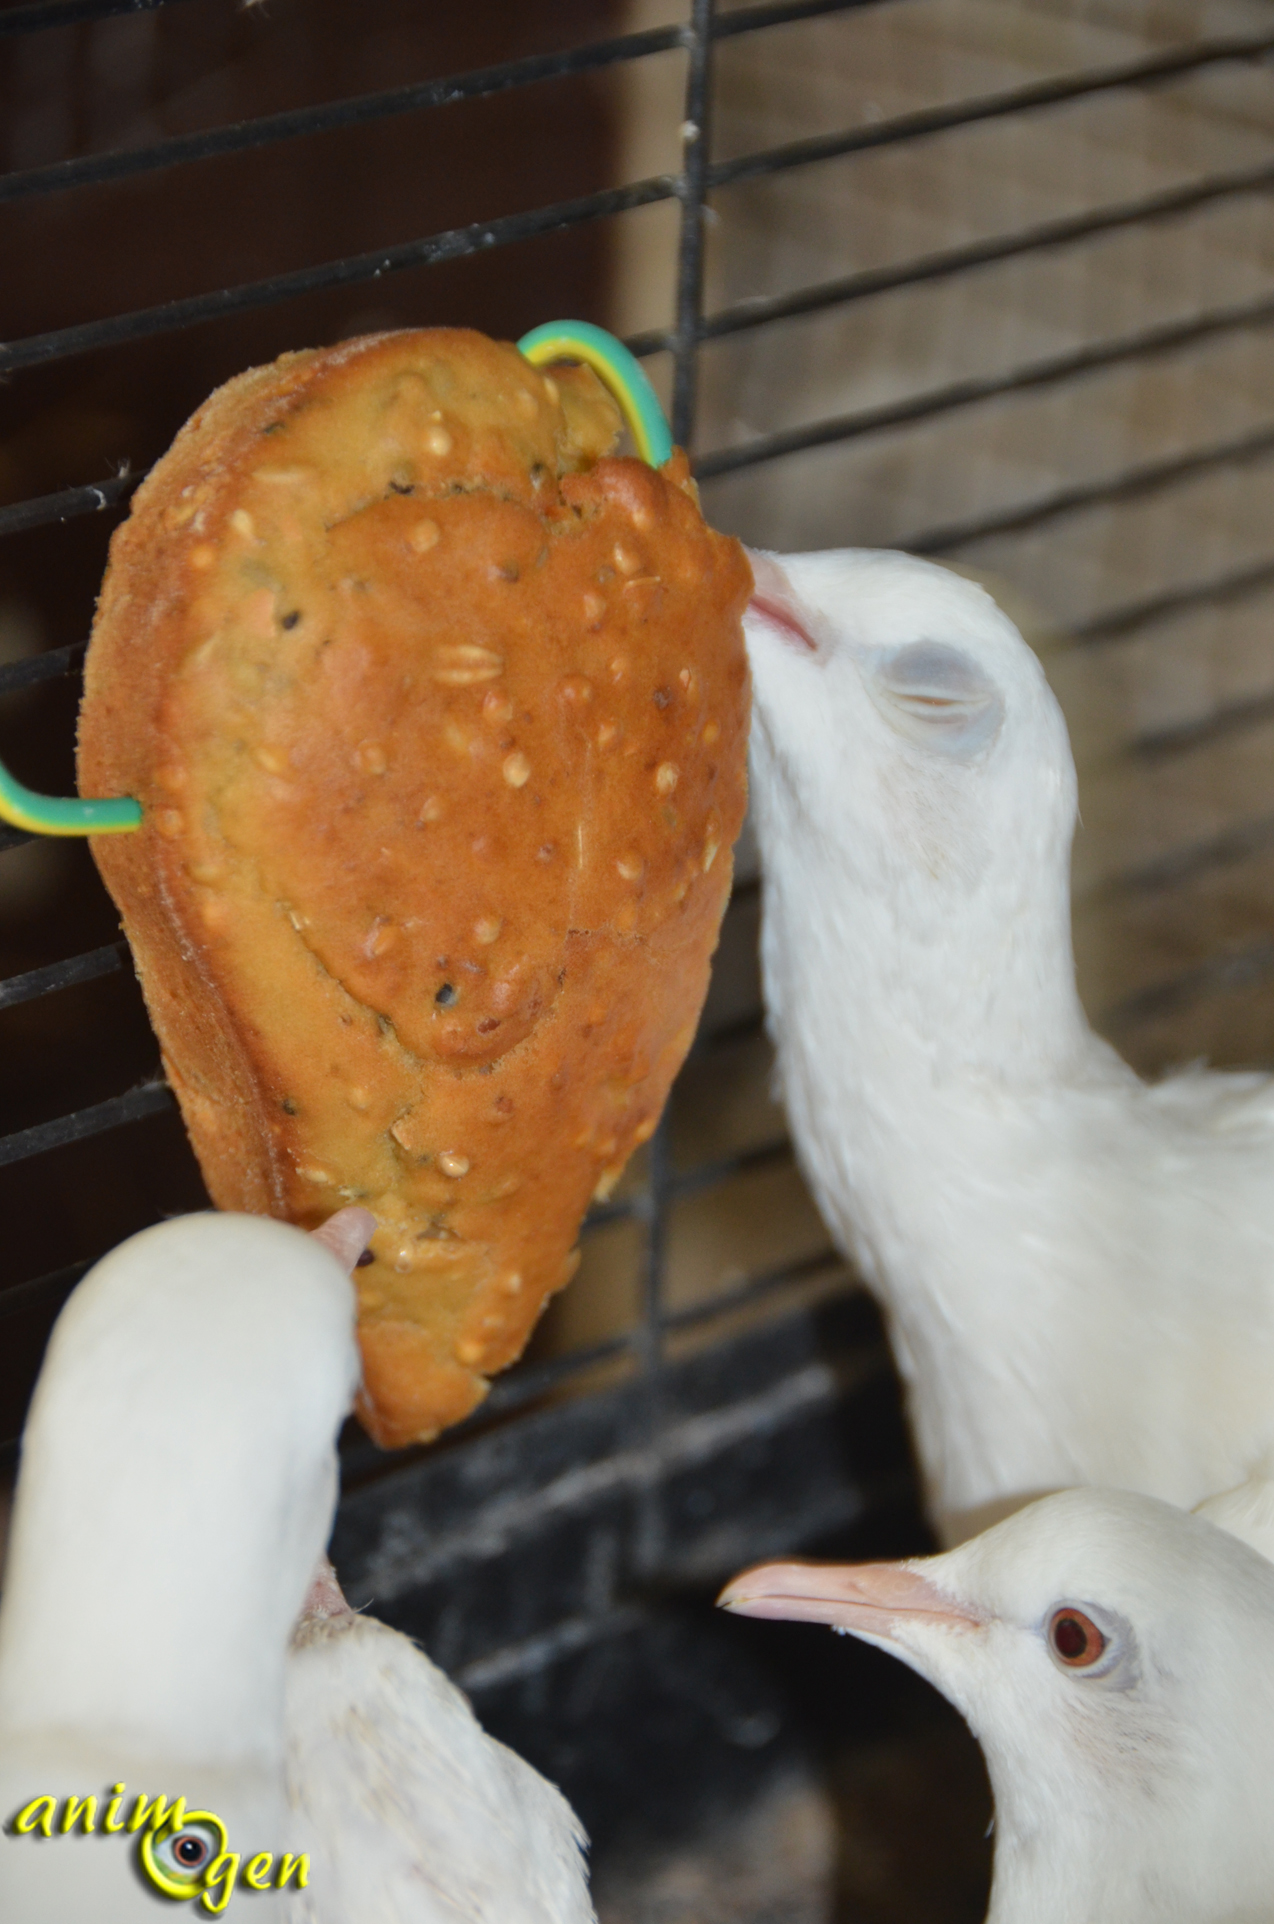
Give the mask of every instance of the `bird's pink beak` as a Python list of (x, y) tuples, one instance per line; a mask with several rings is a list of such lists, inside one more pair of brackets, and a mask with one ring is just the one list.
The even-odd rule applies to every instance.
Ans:
[(748, 558), (753, 572), (754, 590), (749, 602), (749, 611), (759, 617), (779, 634), (785, 643), (800, 650), (817, 653), (819, 645), (810, 631), (809, 622), (794, 594), (788, 578), (778, 564), (762, 553), (748, 550)]
[(901, 1621), (920, 1618), (955, 1628), (970, 1629), (984, 1621), (974, 1610), (941, 1591), (919, 1571), (904, 1563), (841, 1565), (827, 1563), (775, 1562), (756, 1566), (733, 1579), (719, 1595), (718, 1604), (736, 1614), (760, 1618), (807, 1621), (831, 1625), (854, 1633), (888, 1638)]
[(301, 1614), (302, 1618), (329, 1618), (353, 1615), (340, 1587), (333, 1567), (325, 1555), (320, 1557)]
[(313, 1233), (315, 1239), (325, 1245), (337, 1258), (347, 1270), (352, 1272), (369, 1244), (376, 1227), (376, 1219), (369, 1211), (352, 1205), (338, 1211)]

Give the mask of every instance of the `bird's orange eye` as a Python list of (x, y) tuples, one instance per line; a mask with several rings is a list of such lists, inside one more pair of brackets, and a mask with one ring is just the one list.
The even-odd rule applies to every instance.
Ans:
[(1107, 1639), (1094, 1622), (1084, 1612), (1069, 1606), (1056, 1610), (1050, 1621), (1048, 1634), (1053, 1653), (1066, 1668), (1081, 1669), (1089, 1667), (1101, 1657), (1107, 1646)]

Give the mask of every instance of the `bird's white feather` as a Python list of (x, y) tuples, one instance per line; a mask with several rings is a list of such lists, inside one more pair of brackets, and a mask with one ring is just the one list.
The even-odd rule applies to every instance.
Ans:
[[(983, 1634), (916, 1645), (917, 1666), (962, 1709), (984, 1746), (996, 1800), (997, 1844), (991, 1924), (1215, 1924), (1274, 1918), (1274, 1566), (1221, 1530), (1157, 1502), (1116, 1491), (1070, 1491), (1037, 1504), (927, 1566), (940, 1588), (988, 1611)], [(1063, 1671), (1048, 1655), (1043, 1631), (1055, 1606), (1085, 1603), (1128, 1639), (1116, 1668), (1099, 1675)]]
[(54, 1331), (25, 1432), (0, 1623), (0, 1822), (40, 1795), (99, 1797), (94, 1835), (0, 1835), (0, 1917), (24, 1924), (145, 1924), (165, 1902), (138, 1874), (132, 1834), (103, 1834), (111, 1783), (125, 1780), (124, 1820), (140, 1791), (218, 1813), (245, 1865), (251, 1853), (311, 1852), (307, 1887), (231, 1895), (230, 1915), (356, 1924), (592, 1924), (579, 1827), (563, 1798), (528, 1766), (482, 1731), (463, 1697), (404, 1636), (349, 1612), (328, 1568), (312, 1583), (332, 1523), (337, 1481), (336, 1436), (358, 1380), (353, 1294), (347, 1277), (373, 1219), (348, 1209), (312, 1237), (270, 1220), (222, 1215), (183, 1218), (144, 1232), (104, 1259), (73, 1294)]
[[(103, 1923), (153, 1917), (157, 1898), (134, 1871), (130, 1836), (106, 1837), (100, 1829), (110, 1785), (125, 1781), (127, 1815), (139, 1790), (215, 1810), (249, 1850), (283, 1847), (282, 1717), (287, 1641), (329, 1526), (336, 1492), (335, 1437), (358, 1378), (351, 1289), (340, 1262), (316, 1241), (268, 1219), (213, 1215), (179, 1218), (143, 1232), (102, 1260), (73, 1294), (56, 1325), (26, 1424), (0, 1615), (0, 1805), (5, 1820), (36, 1794), (99, 1796), (98, 1834), (71, 1838), (0, 1837), (0, 1915), (46, 1924), (83, 1914)], [(273, 1914), (278, 1900), (262, 1896), (260, 1917)]]
[(931, 1506), (949, 1541), (1033, 1494), (1082, 1482), (1120, 1484), (1188, 1506), (1243, 1480), (1274, 1442), (1274, 1092), (1269, 1078), (1192, 1072), (1148, 1087), (1088, 1027), (1075, 988), (1069, 921), (1069, 854), (1076, 809), (1075, 774), (1063, 720), (1034, 654), (981, 587), (906, 555), (847, 552), (755, 559), (759, 594), (745, 622), (754, 681), (753, 794), (763, 865), (762, 963), (768, 1015), (797, 1150), (828, 1224), (881, 1297), (902, 1369)]
[(376, 1620), (348, 1611), (304, 1619), (298, 1628), (287, 1675), (288, 1786), (312, 1866), (309, 1888), (292, 1899), (291, 1924), (594, 1924), (583, 1860), (584, 1834), (567, 1801), (526, 1762), (483, 1732), (465, 1697), (410, 1640)]
[(1234, 1488), (1217, 1493), (1195, 1506), (1195, 1514), (1226, 1530), (1274, 1563), (1274, 1460), (1267, 1458), (1257, 1465), (1250, 1476)]
[[(763, 1566), (732, 1581), (722, 1601), (746, 1615), (816, 1617), (886, 1649), (926, 1677), (961, 1710), (983, 1746), (995, 1799), (995, 1864), (988, 1924), (1267, 1924), (1274, 1916), (1274, 1565), (1221, 1529), (1157, 1500), (1125, 1492), (1083, 1489), (1044, 1498), (949, 1553), (896, 1566)], [(1058, 1659), (1050, 1634), (1055, 1612), (1084, 1611), (1106, 1641), (1093, 1664), (1075, 1669)]]

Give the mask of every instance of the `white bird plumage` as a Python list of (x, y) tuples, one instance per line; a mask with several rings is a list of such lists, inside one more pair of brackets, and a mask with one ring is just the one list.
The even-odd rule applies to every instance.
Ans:
[(943, 569), (897, 553), (843, 552), (753, 559), (758, 589), (745, 623), (754, 684), (753, 795), (763, 874), (762, 965), (768, 1016), (797, 1151), (827, 1222), (882, 1300), (901, 1369), (933, 1516), (950, 1542), (1039, 1493), (1083, 1483), (1120, 1485), (1189, 1507), (1248, 1480), (1274, 1448), (1274, 1087), (1267, 1075), (1191, 1072), (1148, 1086), (1089, 1028), (1076, 993), (1069, 922), (1069, 854), (1076, 814), (1076, 777), (1064, 723), (1036, 658), (984, 589)]
[(95, 1836), (0, 1836), (0, 1915), (38, 1924), (91, 1916), (96, 1924), (141, 1924), (162, 1900), (139, 1878), (130, 1836), (101, 1833), (111, 1784), (126, 1782), (125, 1817), (140, 1790), (217, 1812), (238, 1852), (312, 1850), (308, 1888), (241, 1899), (254, 1918), (305, 1924), (593, 1924), (578, 1824), (562, 1796), (480, 1728), (463, 1698), (406, 1637), (334, 1605), (335, 1584), (310, 1587), (331, 1527), (337, 1488), (336, 1437), (359, 1377), (349, 1268), (366, 1242), (367, 1213), (344, 1210), (314, 1238), (270, 1220), (226, 1215), (180, 1218), (143, 1232), (102, 1260), (73, 1294), (56, 1325), (26, 1426), (0, 1618), (0, 1815), (5, 1821), (38, 1794), (99, 1798)]
[(293, 1924), (582, 1924), (593, 1917), (582, 1874), (583, 1830), (565, 1798), (518, 1755), (487, 1736), (465, 1696), (401, 1634), (348, 1608), (336, 1586), (297, 1625), (287, 1677), (288, 1772), (302, 1845), (311, 1855), (310, 1887), (294, 1900)]
[[(892, 1653), (932, 1682), (963, 1714), (983, 1746), (995, 1799), (995, 1860), (988, 1924), (1269, 1924), (1274, 1917), (1274, 1565), (1220, 1529), (1150, 1497), (1085, 1488), (1047, 1497), (946, 1554), (902, 1563), (858, 1566), (770, 1564), (743, 1573), (728, 1585), (720, 1601), (740, 1614), (828, 1623)], [(1097, 1627), (1096, 1660), (1073, 1667), (1055, 1653), (1053, 1620), (1072, 1606)]]

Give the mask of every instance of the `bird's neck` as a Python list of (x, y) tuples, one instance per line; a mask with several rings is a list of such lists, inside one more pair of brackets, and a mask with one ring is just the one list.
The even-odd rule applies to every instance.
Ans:
[[(195, 1761), (224, 1770), (271, 1773), (281, 1755), (284, 1675), (283, 1652), (270, 1648), (251, 1622), (222, 1622), (213, 1639), (202, 1633), (200, 1612), (189, 1612), (147, 1608), (131, 1621), (107, 1604), (96, 1620), (91, 1593), (79, 1610), (30, 1608), (16, 1595), (0, 1626), (0, 1751), (29, 1758), (93, 1755), (107, 1775), (123, 1775), (133, 1758), (161, 1762), (179, 1771)], [(220, 1650), (234, 1651), (233, 1659), (216, 1661)]]
[[(826, 1221), (885, 1304), (932, 1498), (944, 1516), (985, 1503), (1003, 1488), (1050, 1489), (1070, 1454), (1038, 1422), (1011, 1424), (1002, 1383), (988, 1384), (987, 1370), (1046, 1317), (1048, 1273), (1026, 1264), (990, 1272), (976, 1254), (1004, 1247), (1004, 1215), (1019, 1221), (1024, 1180), (1056, 1161), (1058, 1090), (1130, 1075), (1088, 1029), (1075, 989), (1065, 899), (1014, 915), (1002, 929), (987, 915), (973, 947), (958, 926), (917, 941), (916, 931), (866, 896), (792, 889), (790, 877), (780, 872), (766, 880), (762, 949), (766, 994), (786, 1105), (806, 1176)], [(1014, 1426), (1039, 1440), (1039, 1461), (1017, 1463), (1008, 1486), (1003, 1437)]]
[[(1223, 1660), (1187, 1722), (1175, 1722), (1162, 1697), (1129, 1694), (1114, 1725), (1023, 1696), (1004, 1720), (1003, 1679), (994, 1680), (1000, 1715), (989, 1698), (965, 1711), (983, 1746), (996, 1807), (994, 1876), (987, 1924), (1237, 1924), (1274, 1916), (1274, 1828), (1269, 1823), (1270, 1701), (1255, 1642), (1252, 1662), (1233, 1671)], [(1233, 1649), (1248, 1647), (1239, 1631)]]
[(1037, 1725), (1027, 1713), (1025, 1703), (1007, 1726), (992, 1716), (990, 1723), (975, 1710), (970, 1718), (982, 1745), (995, 1801), (995, 1849), (991, 1899), (985, 1924), (1148, 1924), (1137, 1896), (1143, 1838), (1118, 1821), (1123, 1783), (1106, 1784), (1099, 1772), (1078, 1768), (1068, 1742), (1059, 1740), (1046, 1711)]
[[(63, 1733), (74, 1748), (103, 1743), (129, 1754), (247, 1768), (280, 1757), (287, 1639), (305, 1584), (289, 1570), (288, 1519), (263, 1499), (257, 1510), (228, 1484), (205, 1511), (187, 1500), (180, 1461), (142, 1462), (105, 1451), (101, 1479), (123, 1478), (136, 1497), (127, 1510), (84, 1471), (68, 1477), (61, 1439), (49, 1422), (28, 1435), (14, 1516), (0, 1619), (0, 1747), (14, 1748), (41, 1734)], [(245, 1477), (254, 1471), (245, 1449), (243, 1461), (230, 1464)]]
[(883, 1078), (938, 1086), (972, 1082), (994, 1085), (1006, 1094), (1085, 1074), (1104, 1052), (1088, 1026), (1076, 990), (1071, 942), (1069, 890), (1056, 876), (1030, 872), (986, 880), (972, 900), (949, 905), (928, 890), (871, 890), (848, 875), (816, 888), (792, 866), (775, 865), (765, 879), (763, 950), (767, 997), (786, 1049), (805, 1052), (841, 1085), (868, 1100)]
[(1123, 1884), (1117, 1873), (1113, 1888), (1107, 1860), (1092, 1853), (1091, 1839), (1058, 1833), (1025, 1846), (1016, 1841), (1009, 1845), (997, 1812), (997, 1840), (992, 1892), (985, 1924), (1134, 1924), (1139, 1912), (1121, 1910), (1118, 1890)]

